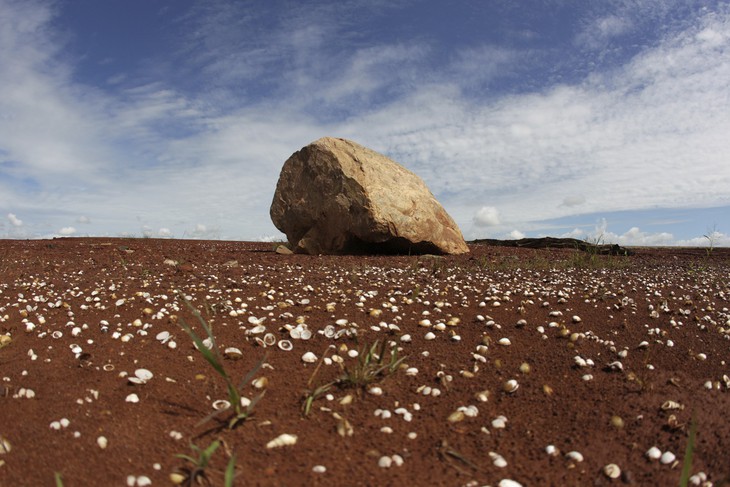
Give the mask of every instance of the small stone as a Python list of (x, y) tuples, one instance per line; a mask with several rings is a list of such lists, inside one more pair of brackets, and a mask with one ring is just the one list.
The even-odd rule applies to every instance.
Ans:
[(662, 453), (656, 446), (652, 446), (645, 454), (651, 460), (657, 460), (661, 458), (662, 454)]
[(568, 453), (567, 453), (565, 457), (569, 459), (579, 463), (583, 461), (584, 459), (583, 455), (580, 452), (576, 451), (572, 451)]
[(312, 363), (316, 362), (318, 358), (317, 357), (314, 353), (310, 352), (307, 352), (302, 356), (301, 360), (306, 363)]
[(503, 479), (498, 483), (498, 487), (522, 487), (522, 484), (510, 479)]
[(493, 465), (499, 468), (504, 468), (508, 465), (506, 461), (502, 456), (495, 452), (489, 452), (489, 455), (493, 463)]
[(378, 461), (378, 466), (381, 468), (390, 468), (393, 462), (392, 458), (388, 456), (382, 456)]
[(606, 476), (612, 479), (616, 479), (620, 477), (621, 475), (621, 469), (616, 464), (612, 463), (605, 466), (604, 465), (603, 471)]
[(297, 435), (293, 435), (284, 433), (272, 440), (267, 443), (266, 448), (269, 449), (277, 448), (296, 444), (298, 438)]
[(276, 253), (282, 255), (289, 255), (293, 254), (292, 250), (291, 250), (287, 247), (284, 245), (278, 245), (275, 250)]
[(101, 449), (105, 449), (108, 445), (108, 441), (107, 438), (103, 436), (99, 436), (97, 439), (97, 443), (98, 445)]
[(315, 473), (325, 473), (326, 471), (326, 467), (322, 465), (317, 465), (313, 467), (312, 470)]
[(667, 465), (671, 464), (676, 460), (676, 456), (670, 451), (666, 451), (661, 455), (660, 460), (661, 463)]

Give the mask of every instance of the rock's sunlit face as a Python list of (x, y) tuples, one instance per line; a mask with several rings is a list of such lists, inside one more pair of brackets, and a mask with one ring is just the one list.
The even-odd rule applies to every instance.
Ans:
[(273, 223), (287, 235), (291, 249), (312, 254), (456, 254), (469, 252), (457, 225), (436, 200), (420, 178), (397, 163), (378, 153), (351, 141), (326, 137), (314, 142), (294, 154), (284, 163), (270, 210)]

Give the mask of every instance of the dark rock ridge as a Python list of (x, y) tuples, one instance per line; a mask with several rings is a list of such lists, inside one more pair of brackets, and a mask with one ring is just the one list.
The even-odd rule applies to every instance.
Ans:
[(478, 244), (496, 246), (531, 248), (567, 248), (579, 250), (600, 255), (618, 255), (625, 256), (632, 255), (633, 251), (615, 244), (595, 244), (580, 240), (571, 238), (562, 238), (544, 237), (542, 238), (526, 238), (515, 240), (479, 239), (468, 242), (471, 244)]

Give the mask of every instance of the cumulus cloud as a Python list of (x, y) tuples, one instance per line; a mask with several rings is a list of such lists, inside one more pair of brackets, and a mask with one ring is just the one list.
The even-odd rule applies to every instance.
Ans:
[(209, 240), (213, 240), (221, 238), (221, 229), (216, 226), (211, 227), (203, 224), (197, 224), (192, 231), (186, 231), (184, 236), (188, 238)]
[(494, 207), (488, 206), (482, 206), (476, 213), (473, 218), (474, 224), (479, 227), (486, 227), (495, 226), (500, 224), (500, 219), (498, 210)]
[(20, 227), (23, 226), (23, 221), (16, 216), (16, 215), (12, 213), (8, 213), (7, 218), (12, 226), (16, 227)]
[(70, 227), (64, 227), (62, 228), (58, 231), (59, 235), (65, 236), (69, 236), (74, 234), (75, 232), (76, 234), (76, 229), (73, 227), (68, 226)]
[(524, 238), (527, 236), (522, 232), (516, 229), (511, 231), (508, 235), (508, 239), (519, 240)]
[(675, 245), (693, 247), (703, 247), (707, 248), (722, 247), (730, 247), (730, 235), (719, 231), (712, 231), (705, 235), (689, 239), (679, 240), (674, 243)]

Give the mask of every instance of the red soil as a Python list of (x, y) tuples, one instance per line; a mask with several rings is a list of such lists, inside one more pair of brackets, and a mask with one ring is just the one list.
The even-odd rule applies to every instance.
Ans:
[[(192, 465), (175, 454), (191, 454), (190, 443), (205, 448), (218, 438), (222, 443), (204, 473), (212, 485), (222, 485), (227, 462), (235, 455), (235, 485), (497, 485), (506, 478), (524, 485), (679, 485), (692, 421), (697, 427), (690, 473), (703, 472), (715, 486), (730, 481), (730, 310), (730, 251), (726, 249), (638, 249), (631, 257), (601, 257), (570, 250), (534, 250), (472, 246), (470, 255), (439, 258), (408, 256), (316, 256), (274, 254), (271, 244), (139, 239), (58, 239), (50, 241), (0, 241), (0, 334), (11, 339), (0, 351), (0, 486), (52, 486), (57, 473), (65, 486), (122, 485), (171, 485), (170, 473)], [(219, 348), (239, 347), (244, 357), (222, 363), (237, 383), (262, 360), (266, 363), (254, 377), (269, 380), (264, 390), (245, 383), (241, 393), (251, 399), (265, 391), (249, 419), (231, 430), (225, 427), (226, 412), (199, 425), (212, 411), (212, 401), (228, 398), (224, 381), (203, 358), (180, 327), (181, 320), (204, 332), (181, 298), (185, 295), (212, 327)], [(309, 416), (302, 416), (306, 392), (343, 376), (343, 366), (352, 372), (358, 361), (347, 353), (384, 340), (398, 344), (402, 367), (370, 383), (383, 391), (380, 395), (339, 382), (315, 400)], [(264, 318), (265, 332), (294, 343), (292, 351), (258, 345), (249, 317)], [(311, 340), (291, 340), (285, 325), (296, 326), (299, 320), (313, 332)], [(645, 454), (652, 445), (677, 456), (669, 465), (647, 459)], [(310, 350), (318, 357), (340, 355), (343, 363), (304, 364), (301, 356)], [(124, 376), (142, 367), (155, 375), (144, 385), (131, 384)], [(269, 449), (266, 444), (283, 433), (297, 435), (297, 444)], [(476, 406), (477, 415), (452, 422), (447, 419), (460, 407)], [(321, 333), (327, 325), (355, 331), (336, 340)], [(608, 463), (620, 466), (621, 476), (613, 481), (602, 470)], [(174, 349), (155, 338), (163, 330), (173, 335)], [(502, 389), (510, 378), (520, 385), (512, 394)], [(506, 416), (506, 428), (494, 428), (493, 419)], [(395, 461), (389, 469), (378, 466), (384, 455)], [(507, 466), (497, 467), (490, 451), (504, 458)], [(50, 426), (64, 417), (70, 424), (57, 430)], [(424, 395), (423, 385), (440, 391), (440, 396)], [(565, 457), (569, 451), (581, 452), (582, 462)], [(138, 404), (124, 401), (133, 392), (140, 398)], [(109, 441), (103, 450), (96, 441), (101, 435)], [(486, 403), (477, 396), (489, 390)], [(431, 329), (418, 324), (429, 318)], [(559, 453), (547, 454), (548, 444)]]

